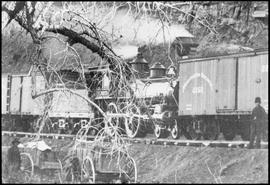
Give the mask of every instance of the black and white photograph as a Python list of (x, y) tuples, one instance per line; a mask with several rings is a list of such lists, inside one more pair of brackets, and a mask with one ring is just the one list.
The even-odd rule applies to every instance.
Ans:
[(268, 14), (268, 1), (1, 1), (2, 11), (1, 38), (1, 118), (2, 184), (140, 184), (144, 183), (151, 184), (268, 184)]

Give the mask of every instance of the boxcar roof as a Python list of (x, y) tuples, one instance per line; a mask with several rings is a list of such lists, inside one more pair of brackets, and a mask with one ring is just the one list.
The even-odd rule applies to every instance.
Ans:
[(259, 54), (264, 54), (268, 53), (268, 49), (262, 49), (258, 50), (250, 51), (246, 52), (236, 53), (232, 54), (222, 55), (210, 57), (191, 58), (185, 59), (178, 61), (178, 63), (183, 64), (181, 63), (186, 63), (199, 62), (212, 60), (224, 58), (241, 57), (247, 56), (251, 56)]

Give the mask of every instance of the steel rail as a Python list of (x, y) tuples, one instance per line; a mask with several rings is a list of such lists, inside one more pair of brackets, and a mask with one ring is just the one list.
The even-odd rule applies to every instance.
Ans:
[[(249, 141), (235, 141), (213, 140), (178, 140), (168, 139), (146, 138), (124, 138), (124, 140), (125, 140), (131, 144), (140, 144), (138, 143), (149, 145), (149, 144), (154, 145), (173, 146), (185, 146), (204, 147), (215, 147), (236, 148), (247, 148), (249, 143)], [(70, 138), (70, 139), (74, 140), (76, 139), (76, 135), (61, 134), (53, 134), (41, 133), (40, 136), (41, 138), (62, 139)], [(23, 137), (32, 137), (37, 136), (37, 133), (18, 132), (2, 131), (2, 136), (8, 135), (6, 136)], [(261, 142), (261, 149), (268, 149), (268, 142)], [(95, 136), (87, 136), (87, 140), (94, 140)], [(109, 138), (105, 141), (110, 142)]]

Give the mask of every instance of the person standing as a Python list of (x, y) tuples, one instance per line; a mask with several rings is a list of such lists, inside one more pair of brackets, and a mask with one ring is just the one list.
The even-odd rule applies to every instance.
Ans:
[(13, 178), (16, 178), (20, 169), (21, 161), (20, 152), (18, 146), (20, 142), (18, 138), (15, 138), (12, 142), (12, 146), (8, 149), (7, 156), (7, 165), (9, 180), (16, 180)]
[(266, 113), (264, 108), (260, 105), (261, 103), (261, 99), (260, 97), (256, 97), (255, 99), (255, 103), (256, 105), (254, 109), (252, 111), (251, 131), (250, 140), (249, 148), (253, 148), (255, 138), (256, 136), (256, 148), (260, 148), (260, 144), (262, 135), (263, 133), (264, 123), (266, 119)]

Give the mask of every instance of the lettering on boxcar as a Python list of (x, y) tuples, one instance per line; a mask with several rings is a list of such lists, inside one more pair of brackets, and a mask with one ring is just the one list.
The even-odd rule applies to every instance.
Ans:
[(198, 94), (203, 93), (203, 87), (193, 87), (192, 92), (194, 94)]
[(212, 91), (213, 91), (213, 85), (211, 81), (207, 76), (202, 73), (195, 73), (184, 83), (182, 91), (183, 91), (183, 94), (187, 86), (191, 81), (192, 80), (196, 78), (201, 78), (205, 80), (209, 85)]
[(192, 108), (192, 104), (186, 104), (186, 110), (190, 110), (191, 112)]

